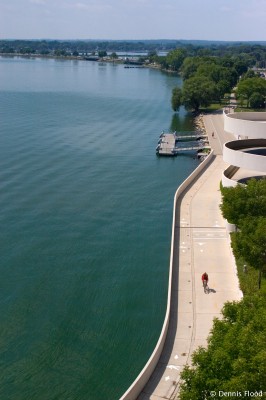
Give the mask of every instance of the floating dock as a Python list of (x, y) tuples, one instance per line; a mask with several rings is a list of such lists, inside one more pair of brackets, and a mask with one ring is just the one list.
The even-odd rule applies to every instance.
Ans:
[[(176, 135), (176, 132), (172, 133), (165, 133), (163, 132), (160, 136), (156, 150), (157, 155), (162, 156), (176, 156), (179, 152), (192, 151), (200, 152), (202, 153), (203, 149), (210, 149), (210, 146), (207, 145), (208, 141), (207, 135), (202, 134), (199, 132), (193, 132), (189, 134), (185, 133)], [(194, 143), (189, 144), (192, 140)], [(196, 140), (199, 143), (195, 143)]]
[(156, 149), (157, 154), (160, 155), (166, 155), (171, 156), (175, 155), (176, 141), (175, 136), (176, 135), (167, 133), (162, 135), (158, 143), (158, 145)]

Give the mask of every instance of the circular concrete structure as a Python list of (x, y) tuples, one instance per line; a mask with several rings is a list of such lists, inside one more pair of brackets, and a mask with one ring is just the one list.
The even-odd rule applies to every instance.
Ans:
[(226, 114), (224, 111), (224, 130), (233, 134), (237, 140), (225, 143), (223, 150), (223, 160), (228, 163), (229, 167), (223, 172), (222, 183), (224, 187), (235, 186), (239, 183), (244, 182), (252, 177), (258, 179), (265, 175), (266, 171), (266, 112), (239, 112)]
[(239, 140), (228, 142), (224, 144), (223, 154), (223, 158), (225, 162), (234, 166), (247, 169), (266, 173), (266, 139), (249, 139), (247, 140)]
[(258, 138), (262, 138), (266, 139), (266, 112), (239, 112), (226, 114), (224, 111), (224, 130), (228, 132), (233, 134), (237, 138), (241, 138), (246, 139), (248, 138), (253, 139)]

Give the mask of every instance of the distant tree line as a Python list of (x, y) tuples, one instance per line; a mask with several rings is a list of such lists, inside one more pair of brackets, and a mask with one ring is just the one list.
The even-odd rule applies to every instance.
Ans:
[[(61, 51), (63, 55), (76, 52), (85, 54), (98, 51), (115, 52), (148, 52), (149, 61), (158, 63), (163, 68), (178, 71), (180, 67), (180, 62), (184, 57), (207, 56), (226, 57), (238, 56), (242, 59), (248, 60), (249, 64), (253, 65), (257, 64), (258, 67), (266, 67), (266, 43), (240, 43), (222, 42), (174, 40), (147, 40), (137, 41), (133, 40), (125, 41), (70, 40), (67, 41), (59, 40), (0, 40), (0, 53), (5, 54), (19, 53), (22, 54), (49, 54), (53, 55), (55, 51)], [(166, 56), (158, 56), (158, 52), (172, 52)]]
[(158, 51), (168, 51), (178, 46), (181, 47), (187, 46), (181, 42), (168, 40), (156, 41), (103, 41), (85, 40), (75, 41), (45, 40), (0, 40), (0, 53), (5, 54), (19, 53), (22, 54), (53, 54), (57, 51), (60, 51), (62, 55), (69, 54), (73, 54), (73, 52), (84, 53), (88, 53), (100, 51), (112, 52), (113, 51), (128, 52), (133, 51), (137, 52)]
[(149, 55), (149, 61), (159, 64), (165, 69), (179, 71), (180, 65), (172, 61), (176, 58), (180, 61), (181, 55), (178, 50), (182, 49), (186, 51), (181, 53), (187, 57), (225, 57), (240, 60), (250, 66), (256, 65), (259, 68), (266, 68), (266, 44), (243, 44), (239, 43), (233, 44), (212, 44), (198, 45), (189, 43), (184, 46), (177, 45), (173, 50), (172, 53), (165, 56), (158, 56), (156, 51), (151, 51)]

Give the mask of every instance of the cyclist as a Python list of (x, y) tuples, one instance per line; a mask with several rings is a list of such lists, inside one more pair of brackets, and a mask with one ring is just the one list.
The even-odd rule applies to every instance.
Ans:
[(204, 282), (207, 286), (208, 282), (208, 275), (205, 271), (204, 274), (202, 276), (202, 281), (204, 287)]

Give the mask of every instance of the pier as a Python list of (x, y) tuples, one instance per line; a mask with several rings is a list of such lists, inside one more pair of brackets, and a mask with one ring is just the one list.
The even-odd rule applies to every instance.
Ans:
[[(162, 156), (176, 156), (178, 153), (188, 151), (194, 151), (203, 153), (203, 149), (211, 149), (211, 147), (205, 143), (208, 143), (208, 139), (207, 135), (202, 134), (199, 132), (193, 132), (190, 134), (179, 134), (177, 135), (175, 131), (174, 133), (161, 133), (156, 150), (157, 155)], [(199, 143), (195, 143), (196, 140)], [(193, 142), (190, 145), (189, 142)]]

